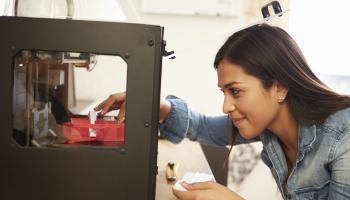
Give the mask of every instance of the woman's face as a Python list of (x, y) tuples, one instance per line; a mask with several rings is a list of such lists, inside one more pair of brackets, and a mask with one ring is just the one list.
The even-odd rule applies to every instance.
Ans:
[(229, 114), (230, 117), (234, 125), (238, 128), (241, 135), (246, 139), (250, 139), (259, 135), (265, 129), (272, 125), (278, 113), (279, 108), (278, 97), (278, 91), (274, 84), (269, 90), (265, 89), (259, 79), (244, 72), (241, 66), (232, 63), (224, 59), (219, 63), (217, 71), (218, 77), (218, 85), (224, 94), (223, 112)]

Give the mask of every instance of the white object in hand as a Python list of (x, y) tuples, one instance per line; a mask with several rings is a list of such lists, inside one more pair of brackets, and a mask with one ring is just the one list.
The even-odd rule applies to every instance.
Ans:
[(95, 122), (97, 118), (97, 112), (93, 110), (91, 110), (90, 112), (89, 110), (88, 117), (90, 121), (90, 124), (95, 124)]
[(197, 182), (199, 182), (214, 181), (215, 183), (215, 179), (213, 175), (211, 174), (202, 173), (198, 172), (187, 172), (182, 178), (181, 180), (177, 181), (173, 187), (175, 190), (186, 191), (188, 191), (180, 184), (183, 182), (185, 182), (189, 184)]

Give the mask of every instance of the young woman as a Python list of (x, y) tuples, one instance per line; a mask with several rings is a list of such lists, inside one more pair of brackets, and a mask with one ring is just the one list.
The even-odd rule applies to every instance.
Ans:
[[(161, 104), (160, 119), (164, 120), (160, 126), (160, 135), (175, 143), (179, 142), (185, 137), (205, 143), (220, 145), (237, 144), (261, 141), (263, 145), (261, 156), (264, 163), (270, 168), (284, 199), (350, 199), (350, 96), (337, 94), (320, 81), (311, 70), (297, 45), (291, 37), (282, 29), (264, 24), (259, 24), (247, 28), (233, 34), (224, 44), (217, 53), (214, 64), (218, 77), (218, 85), (224, 95), (223, 111), (227, 116), (210, 117), (191, 111), (183, 100), (173, 96), (169, 96)], [(213, 182), (183, 184), (188, 191), (180, 191), (174, 190), (174, 194), (180, 199), (242, 199), (239, 195), (225, 187)], [(125, 101), (125, 93), (114, 94), (95, 109), (102, 110), (103, 114), (113, 107), (121, 110), (119, 120), (124, 116), (123, 102)]]

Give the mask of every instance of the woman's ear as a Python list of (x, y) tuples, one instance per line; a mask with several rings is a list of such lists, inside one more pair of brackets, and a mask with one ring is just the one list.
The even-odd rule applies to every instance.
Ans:
[(288, 93), (288, 88), (279, 82), (278, 81), (274, 81), (274, 86), (276, 94), (277, 101), (280, 103), (282, 103), (285, 99)]

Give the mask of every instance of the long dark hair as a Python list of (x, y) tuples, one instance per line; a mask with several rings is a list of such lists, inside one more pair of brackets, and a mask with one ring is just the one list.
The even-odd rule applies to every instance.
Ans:
[[(286, 31), (280, 28), (264, 24), (257, 24), (239, 31), (230, 36), (224, 44), (219, 50), (215, 57), (214, 66), (216, 70), (220, 62), (224, 59), (241, 66), (245, 72), (261, 80), (262, 84), (265, 89), (269, 89), (273, 84), (275, 80), (289, 89), (286, 97), (286, 101), (290, 109), (293, 116), (299, 124), (311, 124), (322, 123), (328, 116), (337, 111), (345, 108), (350, 107), (350, 96), (339, 94), (333, 91), (320, 81), (311, 70), (297, 44)], [(233, 126), (233, 143), (238, 130)]]
[(305, 124), (321, 123), (331, 114), (339, 110), (350, 107), (350, 96), (339, 94), (333, 91), (317, 78), (311, 70), (298, 46), (288, 33), (281, 28), (272, 26), (265, 24), (257, 24), (232, 34), (220, 49), (216, 55), (213, 67), (217, 68), (219, 63), (224, 59), (241, 66), (245, 72), (256, 77), (261, 80), (263, 86), (267, 89), (271, 87), (274, 81), (276, 81), (288, 88), (288, 92), (286, 101), (294, 117), (298, 123)]

